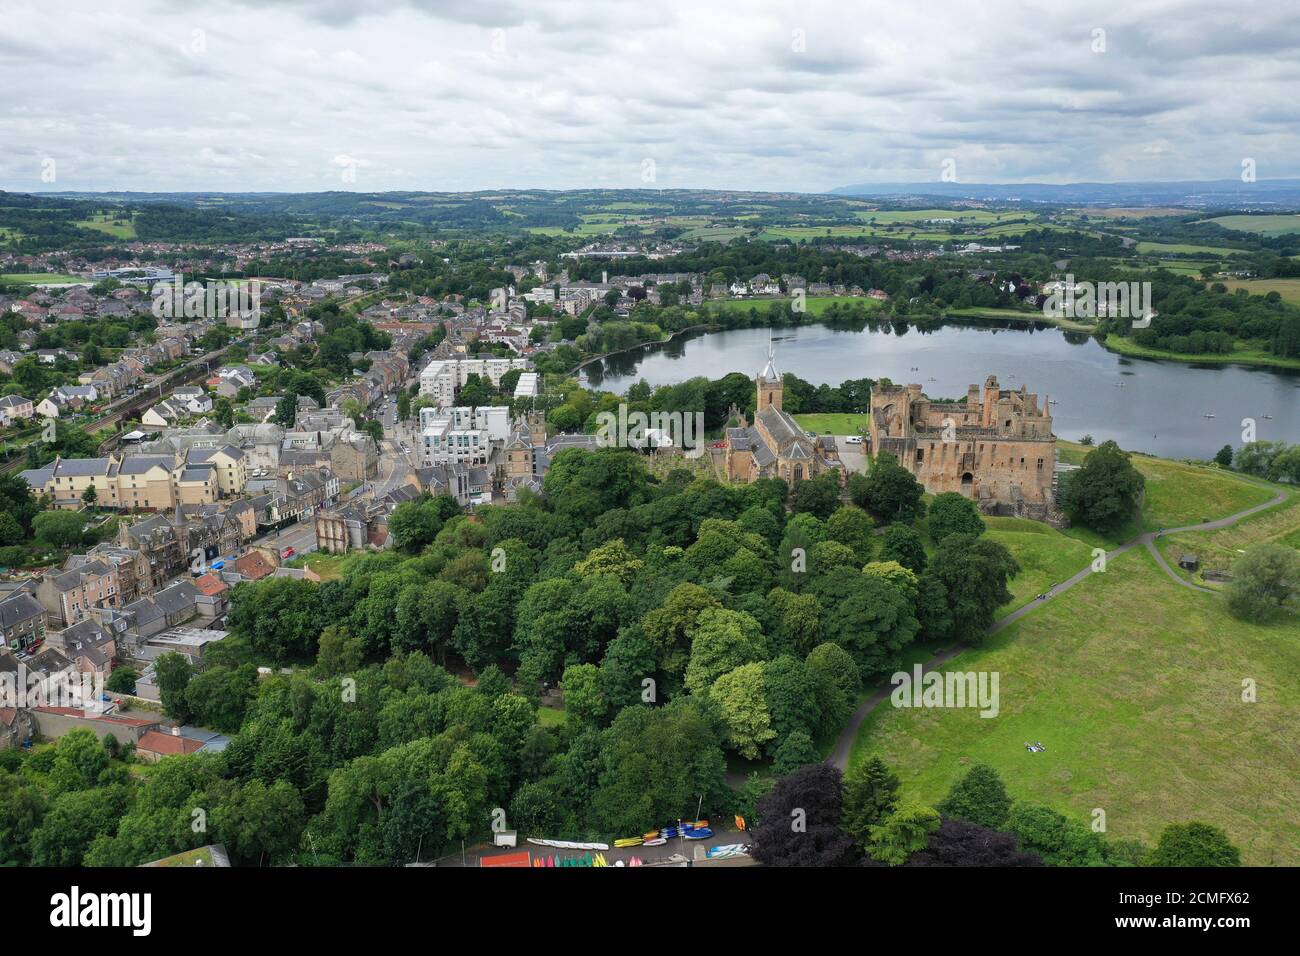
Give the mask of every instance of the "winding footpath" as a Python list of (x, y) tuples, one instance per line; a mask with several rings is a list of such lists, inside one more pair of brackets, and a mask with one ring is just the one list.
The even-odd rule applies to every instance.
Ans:
[[(1217, 530), (1231, 526), (1241, 520), (1285, 502), (1290, 495), (1282, 491), (1269, 501), (1214, 521), (1143, 533), (1106, 554), (1106, 562), (1138, 546), (1145, 546), (1160, 568), (1179, 585), (1200, 592), (1213, 594), (1219, 592), (1192, 583), (1173, 570), (1155, 545), (1156, 540), (1165, 535), (1184, 532)], [(859, 705), (836, 741), (827, 762), (844, 772), (847, 768), (854, 742), (863, 723), (879, 704), (890, 696), (894, 686), (890, 684), (878, 688)], [(1032, 600), (992, 624), (987, 633), (994, 634), (1030, 613), (1038, 607), (1074, 586), (1094, 572), (1091, 563), (1068, 579), (1052, 586), (1039, 598)], [(935, 670), (966, 649), (967, 645), (957, 644), (938, 653), (923, 665), (923, 673)]]

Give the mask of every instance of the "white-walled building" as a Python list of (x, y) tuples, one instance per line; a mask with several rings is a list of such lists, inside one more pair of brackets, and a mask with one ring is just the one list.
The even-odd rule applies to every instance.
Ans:
[(479, 358), (435, 359), (429, 362), (420, 375), (420, 395), (434, 398), (440, 406), (450, 406), (455, 402), (456, 390), (468, 383), (468, 375), (475, 374), (491, 381), (493, 385), (499, 387), (502, 376), (512, 369), (526, 370), (529, 366), (528, 360), (523, 358), (492, 358)]
[(420, 412), (422, 460), (424, 466), (452, 463), (471, 465), (485, 465), (491, 454), (494, 442), (504, 442), (510, 432), (508, 410), (504, 405), (472, 408), (462, 406), (448, 409), (421, 408)]

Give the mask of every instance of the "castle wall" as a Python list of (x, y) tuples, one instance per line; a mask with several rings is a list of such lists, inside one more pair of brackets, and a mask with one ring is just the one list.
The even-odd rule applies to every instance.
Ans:
[(872, 453), (890, 452), (932, 493), (956, 492), (976, 500), (987, 514), (1014, 514), (1050, 521), (1055, 512), (1052, 481), (1057, 452), (1046, 402), (1040, 407), (1037, 394), (998, 389), (996, 378), (990, 376), (983, 391), (972, 384), (964, 402), (950, 403), (933, 402), (922, 394), (919, 385), (877, 387), (871, 391), (871, 429)]

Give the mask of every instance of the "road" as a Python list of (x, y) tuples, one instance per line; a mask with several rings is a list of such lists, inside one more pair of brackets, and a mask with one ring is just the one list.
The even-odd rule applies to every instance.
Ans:
[[(1145, 546), (1168, 576), (1180, 585), (1200, 592), (1213, 594), (1218, 592), (1189, 582), (1170, 567), (1154, 542), (1164, 535), (1183, 532), (1216, 530), (1231, 526), (1245, 518), (1283, 503), (1290, 496), (1283, 491), (1267, 502), (1214, 521), (1144, 533), (1106, 554), (1106, 562), (1138, 546)], [(854, 742), (865, 719), (894, 690), (891, 684), (877, 689), (859, 705), (837, 740), (827, 762), (841, 770), (846, 770)], [(1049, 588), (1040, 599), (1033, 600), (995, 622), (988, 630), (988, 635), (998, 632), (1074, 586), (1094, 572), (1091, 563), (1068, 579)], [(960, 644), (942, 651), (923, 665), (923, 672), (929, 672), (939, 667), (968, 647)]]

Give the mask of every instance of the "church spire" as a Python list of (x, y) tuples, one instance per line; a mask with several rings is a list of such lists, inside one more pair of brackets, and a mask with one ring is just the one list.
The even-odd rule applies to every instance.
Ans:
[(760, 375), (761, 380), (772, 382), (776, 382), (780, 380), (780, 375), (776, 370), (774, 364), (774, 347), (772, 337), (772, 331), (769, 327), (769, 341), (768, 358), (767, 363)]

